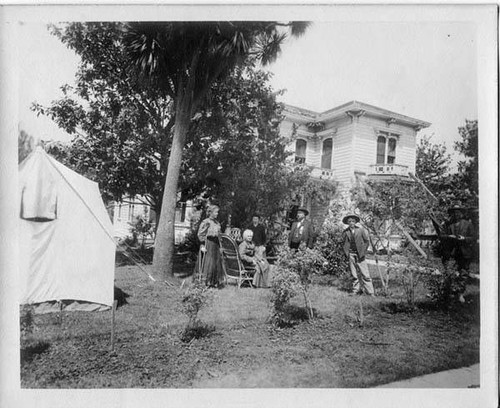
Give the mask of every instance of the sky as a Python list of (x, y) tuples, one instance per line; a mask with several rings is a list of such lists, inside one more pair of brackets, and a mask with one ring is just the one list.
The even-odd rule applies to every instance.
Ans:
[[(466, 119), (477, 119), (477, 78), (476, 25), (471, 22), (317, 22), (313, 23), (302, 37), (289, 39), (283, 46), (281, 55), (275, 63), (264, 68), (273, 73), (271, 84), (275, 90), (284, 89), (284, 94), (278, 99), (285, 103), (322, 113), (353, 99), (432, 123), (430, 127), (421, 131), (419, 135), (432, 135), (433, 143), (444, 143), (456, 161), (458, 156), (454, 153), (453, 142), (459, 140), (458, 127), (463, 125)], [(69, 136), (59, 129), (48, 117), (36, 117), (29, 107), (35, 101), (46, 105), (61, 96), (60, 86), (73, 82), (79, 58), (46, 30), (45, 24), (31, 22), (20, 25), (19, 48), (24, 56), (20, 69), (20, 90), (19, 99), (20, 128), (43, 139), (70, 140)]]

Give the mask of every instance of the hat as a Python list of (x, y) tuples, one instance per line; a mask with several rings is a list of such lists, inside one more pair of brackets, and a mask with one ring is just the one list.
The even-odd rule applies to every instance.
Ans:
[(465, 208), (457, 204), (454, 205), (448, 209), (448, 212), (449, 214), (455, 211), (465, 211)]
[(359, 221), (360, 223), (360, 217), (358, 215), (354, 214), (347, 214), (342, 220), (342, 221), (344, 224), (348, 224), (348, 219), (350, 218), (354, 218), (358, 224)]
[(310, 213), (309, 212), (307, 209), (303, 208), (300, 208), (297, 210), (297, 214), (299, 212), (303, 212), (306, 216)]

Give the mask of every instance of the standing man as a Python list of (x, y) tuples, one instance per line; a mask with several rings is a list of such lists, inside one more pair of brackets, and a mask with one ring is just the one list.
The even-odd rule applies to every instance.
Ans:
[(260, 215), (254, 214), (252, 218), (252, 222), (248, 228), (250, 230), (253, 232), (253, 242), (255, 245), (255, 251), (258, 256), (265, 256), (266, 251), (266, 247), (265, 247), (267, 239), (264, 225), (260, 222)]
[(473, 255), (473, 246), (475, 233), (474, 232), (474, 228), (472, 222), (465, 217), (465, 209), (457, 205), (448, 210), (452, 220), (449, 226), (449, 233), (448, 238), (452, 239), (454, 243), (453, 254), (456, 264), (458, 270), (468, 272)]
[(297, 249), (302, 246), (312, 249), (314, 241), (314, 232), (312, 224), (306, 217), (309, 213), (309, 211), (303, 208), (299, 208), (297, 211), (297, 221), (293, 223), (288, 239), (289, 247), (293, 249)]
[(369, 236), (367, 230), (356, 224), (360, 222), (360, 218), (354, 214), (349, 214), (343, 218), (342, 222), (349, 226), (343, 231), (344, 247), (345, 254), (348, 258), (350, 271), (353, 278), (354, 279), (352, 293), (363, 293), (364, 290), (370, 296), (374, 296), (374, 290), (372, 282), (365, 257), (369, 244)]

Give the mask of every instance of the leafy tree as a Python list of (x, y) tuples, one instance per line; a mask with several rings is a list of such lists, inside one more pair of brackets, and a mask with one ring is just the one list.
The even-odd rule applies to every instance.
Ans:
[(459, 162), (458, 172), (449, 173), (450, 155), (446, 153), (446, 147), (441, 144), (433, 144), (430, 137), (423, 137), (417, 148), (416, 175), (433, 194), (437, 200), (433, 211), (439, 220), (443, 221), (446, 217), (446, 210), (454, 204), (459, 203), (466, 207), (473, 207), (478, 205), (477, 141), (477, 121), (466, 120), (466, 125), (458, 129), (463, 141), (455, 142), (455, 150), (464, 155), (466, 159)]
[(394, 233), (400, 233), (400, 227), (404, 228), (411, 234), (415, 235), (421, 232), (425, 228), (430, 212), (434, 207), (434, 203), (429, 199), (425, 191), (416, 183), (400, 177), (396, 177), (389, 182), (380, 182), (368, 180), (361, 185), (355, 186), (352, 191), (353, 201), (356, 206), (361, 212), (365, 224), (380, 237), (387, 237)]
[(416, 159), (416, 175), (433, 193), (437, 193), (449, 171), (449, 165), (451, 161), (451, 157), (446, 151), (446, 146), (442, 144), (434, 144), (431, 140), (431, 136), (424, 136), (420, 140), (417, 146)]
[[(306, 182), (309, 171), (285, 163), (289, 153), (284, 149), (289, 141), (278, 132), (281, 119), (281, 106), (276, 102), (275, 93), (268, 84), (269, 74), (255, 69), (251, 65), (235, 69), (233, 73), (222, 81), (217, 81), (211, 89), (212, 96), (210, 105), (201, 109), (197, 120), (193, 119), (186, 146), (185, 159), (189, 158), (182, 167), (180, 183), (189, 186), (199, 186), (188, 193), (203, 191), (204, 195), (221, 206), (221, 218), (231, 213), (233, 225), (241, 226), (257, 211), (266, 218), (280, 208), (293, 187)], [(295, 177), (297, 172), (303, 177)]]
[(461, 140), (456, 142), (454, 146), (457, 151), (465, 156), (465, 160), (459, 161), (459, 172), (464, 186), (468, 186), (477, 201), (478, 190), (478, 127), (478, 120), (466, 120), (465, 125), (458, 128), (458, 131), (461, 137)]
[[(123, 24), (95, 23), (88, 24), (74, 23), (61, 27), (51, 26), (51, 31), (82, 57), (75, 87), (62, 86), (63, 97), (47, 107), (35, 104), (34, 108), (38, 113), (47, 115), (75, 137), (69, 147), (57, 142), (48, 144), (48, 150), (66, 164), (98, 182), (106, 200), (121, 200), (124, 195), (142, 195), (158, 214), (160, 213), (166, 169), (172, 134), (172, 104), (169, 96), (162, 98), (154, 88), (140, 88), (138, 72), (128, 68), (129, 64), (123, 53)], [(257, 69), (251, 61), (245, 66), (234, 70), (225, 79), (216, 81), (210, 89), (211, 103), (203, 106), (190, 123), (179, 186), (183, 202), (202, 193), (225, 204), (228, 213), (240, 212), (242, 220), (254, 211), (269, 213), (275, 211), (281, 198), (295, 185), (306, 180), (305, 170), (300, 178), (288, 176), (291, 170), (281, 168), (286, 157), (284, 149), (287, 140), (279, 136), (280, 108), (275, 99), (276, 94), (268, 84), (269, 74)], [(241, 178), (252, 181), (251, 188), (241, 188)], [(238, 209), (242, 203), (248, 203), (242, 214)], [(293, 178), (297, 181), (282, 182)]]
[(34, 103), (33, 108), (37, 113), (49, 116), (64, 130), (75, 136), (70, 144), (50, 143), (46, 146), (48, 151), (64, 163), (99, 183), (105, 200), (121, 201), (124, 195), (142, 195), (155, 211), (160, 211), (163, 188), (163, 179), (166, 173), (166, 162), (158, 152), (168, 148), (168, 136), (173, 125), (171, 118), (172, 99), (163, 97), (154, 87), (139, 83), (137, 71), (131, 68), (124, 50), (122, 39), (125, 26), (121, 23), (73, 23), (61, 26), (49, 26), (51, 33), (56, 36), (69, 48), (75, 51), (81, 58), (74, 88), (65, 84), (61, 89), (64, 96), (47, 107)]
[(167, 23), (129, 23), (127, 31), (127, 50), (131, 59), (144, 75), (147, 86), (155, 85), (156, 89), (173, 98), (175, 125), (166, 178), (160, 218), (155, 245), (153, 267), (156, 272), (162, 272), (167, 276), (172, 272), (175, 208), (179, 177), (184, 149), (191, 120), (206, 100), (211, 86), (216, 80), (226, 77), (234, 67), (241, 64), (251, 55), (256, 57), (265, 64), (273, 60), (279, 53), (281, 43), (286, 39), (286, 34), (280, 30), (281, 25), (289, 27), (292, 35), (302, 34), (306, 24), (281, 24), (274, 22), (171, 22)]

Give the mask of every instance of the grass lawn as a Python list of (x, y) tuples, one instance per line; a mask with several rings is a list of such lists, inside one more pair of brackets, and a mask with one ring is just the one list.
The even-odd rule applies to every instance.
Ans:
[[(479, 362), (479, 334), (480, 330), (479, 289), (477, 284), (468, 285), (465, 302), (448, 311), (436, 310), (426, 298), (426, 288), (418, 288), (419, 307), (411, 314), (398, 307), (404, 299), (402, 289), (393, 280), (390, 297), (351, 296), (340, 290), (330, 277), (315, 277), (310, 290), (311, 302), (320, 315), (311, 322), (303, 322), (292, 328), (277, 329), (268, 324), (270, 289), (239, 288), (232, 285), (214, 291), (212, 304), (200, 312), (202, 322), (215, 325), (216, 331), (209, 336), (183, 344), (179, 335), (188, 321), (181, 308), (181, 279), (176, 280), (177, 288), (151, 282), (142, 270), (132, 265), (116, 268), (116, 286), (130, 295), (128, 302), (116, 310), (115, 351), (110, 352), (111, 312), (82, 313), (72, 312), (34, 316), (35, 330), (23, 347), (21, 362), (21, 384), (23, 388), (162, 388), (257, 387), (262, 388), (307, 387), (348, 388), (369, 387), (443, 370), (466, 366)], [(380, 283), (375, 279), (375, 289), (380, 292)], [(364, 310), (360, 324), (360, 305)]]

